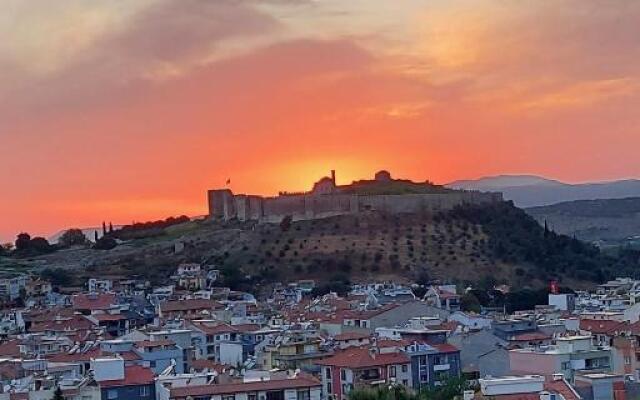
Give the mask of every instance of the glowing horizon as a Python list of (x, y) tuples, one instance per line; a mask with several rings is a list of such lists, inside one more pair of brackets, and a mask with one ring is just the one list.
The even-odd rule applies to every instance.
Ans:
[(0, 44), (0, 166), (3, 176), (0, 204), (0, 241), (9, 241), (20, 231), (43, 236), (68, 227), (94, 226), (105, 220), (118, 223), (206, 213), (206, 189), (222, 186), (231, 177), (233, 191), (262, 194), (308, 189), (317, 179), (335, 168), (340, 183), (371, 177), (376, 170), (387, 169), (396, 177), (440, 183), (500, 174), (534, 174), (571, 183), (640, 177), (637, 149), (640, 145), (640, 43), (640, 2), (622, 0), (612, 7), (595, 0), (569, 0), (565, 2), (441, 0), (349, 0), (247, 0), (243, 1), (167, 0), (60, 0), (55, 2), (7, 0), (0, 18), (0, 36), (12, 38)]

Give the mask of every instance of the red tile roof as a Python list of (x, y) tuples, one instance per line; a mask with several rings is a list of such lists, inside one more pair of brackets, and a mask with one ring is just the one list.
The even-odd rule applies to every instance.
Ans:
[(315, 362), (320, 365), (335, 366), (351, 368), (359, 368), (397, 364), (404, 364), (409, 362), (409, 358), (406, 354), (401, 352), (387, 353), (375, 353), (366, 348), (352, 348), (337, 352), (332, 356)]
[(237, 332), (236, 328), (228, 324), (224, 323), (209, 323), (193, 322), (193, 326), (198, 329), (205, 333), (205, 334), (212, 335), (223, 333), (230, 333)]
[(238, 332), (242, 332), (244, 333), (249, 332), (256, 331), (260, 329), (260, 325), (256, 324), (239, 324), (237, 325), (232, 325), (233, 328)]
[(188, 299), (190, 300), (170, 301), (161, 304), (161, 312), (176, 312), (193, 311), (212, 310), (216, 309), (221, 308), (221, 304), (214, 300), (196, 299)]
[(125, 386), (136, 386), (153, 384), (154, 380), (154, 374), (151, 369), (136, 365), (125, 366), (125, 379), (104, 381), (99, 382), (99, 386), (102, 388), (109, 388)]
[(573, 388), (568, 384), (566, 380), (562, 379), (558, 380), (553, 380), (553, 378), (547, 377), (544, 386), (547, 391), (554, 393), (560, 393), (565, 400), (580, 400), (580, 398)]
[(457, 347), (451, 344), (445, 343), (441, 343), (443, 344), (431, 344), (429, 345), (435, 348), (441, 353), (449, 353), (458, 352), (459, 350)]
[(33, 323), (51, 320), (61, 316), (67, 317), (71, 317), (75, 312), (72, 308), (66, 307), (52, 307), (54, 308), (40, 309), (32, 310), (25, 314), (25, 318), (32, 321)]
[(401, 340), (387, 339), (378, 339), (375, 344), (377, 347), (381, 348), (385, 348), (394, 347), (403, 348), (411, 344), (411, 342), (407, 340), (399, 339)]
[(197, 371), (201, 371), (205, 370), (214, 371), (220, 374), (227, 370), (231, 368), (230, 366), (223, 364), (217, 363), (211, 360), (205, 359), (196, 359), (191, 361), (190, 365), (193, 369)]
[(171, 346), (175, 345), (175, 342), (171, 340), (162, 340), (150, 341), (146, 340), (144, 341), (140, 341), (135, 343), (135, 346), (141, 348), (149, 348), (167, 346)]
[(4, 356), (20, 357), (21, 353), (20, 355), (19, 341), (17, 340), (10, 340), (1, 344), (0, 345), (0, 354)]
[[(53, 355), (47, 358), (49, 361), (56, 362), (87, 362), (94, 358), (112, 355), (116, 353), (105, 352), (98, 348), (95, 348), (82, 353), (77, 353), (71, 354), (65, 353), (61, 353)], [(136, 361), (141, 359), (136, 353), (129, 351), (118, 353), (125, 361)]]
[(109, 293), (103, 293), (101, 294), (83, 294), (73, 295), (72, 300), (73, 308), (79, 310), (106, 310), (110, 308), (117, 303), (115, 294)]
[(581, 319), (579, 324), (580, 330), (588, 331), (595, 334), (614, 334), (622, 330), (627, 327), (627, 323), (618, 321), (608, 320)]
[(118, 321), (127, 319), (124, 315), (120, 314), (94, 314), (90, 316), (100, 322), (107, 321)]
[[(560, 394), (564, 400), (580, 400), (581, 398), (569, 384), (564, 379), (558, 380), (554, 380), (550, 377), (546, 377), (546, 380), (544, 384), (544, 390), (553, 394)], [(480, 397), (482, 398), (494, 400), (540, 400), (540, 393), (536, 392), (532, 392), (528, 393), (524, 393), (503, 395), (488, 396)]]
[(30, 327), (30, 332), (37, 332), (52, 331), (57, 332), (68, 331), (87, 330), (92, 328), (96, 325), (84, 316), (80, 315), (73, 315), (69, 317), (61, 317), (54, 319), (35, 323)]
[(224, 384), (190, 386), (171, 389), (170, 394), (170, 399), (181, 399), (189, 396), (194, 397), (219, 395), (260, 391), (316, 387), (322, 386), (317, 379), (305, 374), (300, 374), (296, 377), (287, 379), (274, 379), (266, 381), (248, 382), (243, 382)]

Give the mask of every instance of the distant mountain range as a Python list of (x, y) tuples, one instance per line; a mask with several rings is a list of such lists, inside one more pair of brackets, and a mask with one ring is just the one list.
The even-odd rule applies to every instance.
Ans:
[(640, 197), (619, 199), (582, 200), (558, 203), (553, 205), (528, 208), (524, 210), (532, 216), (541, 224), (547, 223), (550, 228), (558, 233), (574, 236), (580, 239), (599, 243), (604, 245), (609, 244), (640, 244)]
[(617, 199), (631, 197), (640, 197), (640, 181), (636, 179), (577, 184), (570, 184), (533, 175), (501, 175), (492, 177), (486, 177), (475, 180), (464, 180), (452, 182), (444, 186), (454, 189), (474, 190), (496, 192), (502, 192), (506, 200), (512, 200), (516, 206), (524, 208), (549, 205), (568, 201), (606, 199)]

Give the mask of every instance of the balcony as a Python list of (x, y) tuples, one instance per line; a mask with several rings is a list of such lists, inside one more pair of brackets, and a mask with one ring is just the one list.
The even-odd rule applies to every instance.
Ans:
[(446, 371), (450, 369), (450, 364), (446, 363), (448, 364), (438, 364), (434, 365), (434, 371)]

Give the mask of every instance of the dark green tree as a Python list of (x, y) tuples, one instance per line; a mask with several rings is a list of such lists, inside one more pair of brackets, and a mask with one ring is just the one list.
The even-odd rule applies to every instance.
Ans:
[(64, 232), (62, 236), (59, 238), (58, 242), (61, 246), (66, 247), (85, 244), (87, 240), (84, 234), (80, 229), (76, 228), (72, 228)]
[(57, 268), (53, 269), (47, 268), (40, 272), (40, 276), (44, 279), (50, 282), (55, 286), (64, 286), (68, 285), (71, 281), (71, 276), (68, 271), (61, 268)]
[(113, 238), (107, 235), (108, 236), (104, 236), (97, 240), (93, 247), (94, 249), (101, 250), (110, 250), (116, 247), (117, 245), (117, 241)]
[(477, 313), (480, 313), (481, 309), (481, 304), (479, 300), (473, 293), (474, 292), (469, 291), (462, 296), (460, 305), (463, 311), (469, 311)]
[(27, 233), (22, 233), (18, 234), (15, 243), (15, 249), (19, 251), (25, 250), (29, 249), (31, 240), (31, 236)]
[(38, 254), (43, 254), (51, 252), (56, 249), (48, 242), (48, 240), (42, 237), (35, 237), (31, 239), (29, 246), (32, 251)]

